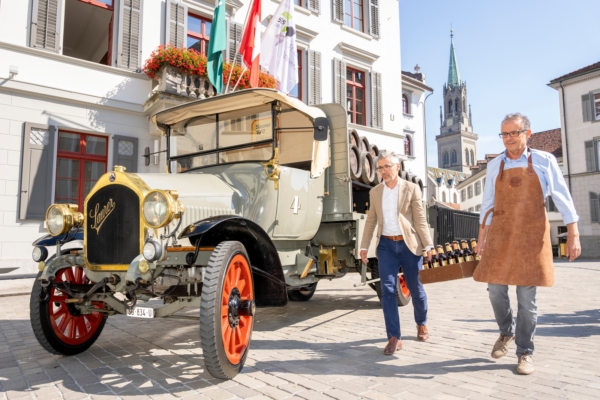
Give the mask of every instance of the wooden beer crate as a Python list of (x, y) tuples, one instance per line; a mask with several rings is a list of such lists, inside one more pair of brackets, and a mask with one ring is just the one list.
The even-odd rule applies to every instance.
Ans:
[(435, 268), (425, 269), (419, 271), (420, 280), (423, 284), (440, 282), (465, 278), (472, 277), (475, 269), (480, 261), (469, 261), (461, 263), (443, 266)]

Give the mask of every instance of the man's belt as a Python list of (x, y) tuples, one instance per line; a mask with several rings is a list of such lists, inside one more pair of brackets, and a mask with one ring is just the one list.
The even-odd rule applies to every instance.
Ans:
[(380, 236), (394, 241), (402, 241), (404, 236), (400, 235), (391, 236), (382, 235)]

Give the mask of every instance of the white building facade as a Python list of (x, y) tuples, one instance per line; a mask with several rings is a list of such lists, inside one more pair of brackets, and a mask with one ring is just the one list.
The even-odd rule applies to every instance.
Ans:
[[(168, 106), (191, 100), (156, 93), (157, 83), (140, 72), (144, 62), (158, 45), (171, 44), (206, 51), (215, 1), (188, 0), (1, 0), (0, 5), (0, 225), (0, 268), (14, 269), (10, 275), (30, 275), (38, 270), (31, 259), (32, 242), (46, 233), (44, 226), (45, 209), (53, 202), (81, 203), (96, 180), (115, 165), (125, 165), (129, 172), (164, 172), (164, 155), (145, 165), (144, 149), (154, 152), (164, 150), (160, 132), (148, 119), (152, 114)], [(379, 147), (404, 154), (404, 140), (409, 134), (413, 144), (409, 168), (425, 179), (424, 142), (416, 126), (422, 118), (420, 111), (404, 116), (401, 109), (402, 80), (400, 72), (399, 4), (395, 1), (296, 0), (295, 15), (299, 64), (299, 85), (293, 94), (307, 104), (336, 103), (344, 105), (348, 111), (351, 127)], [(250, 1), (226, 0), (228, 60), (234, 57)], [(263, 0), (263, 27), (280, 3)], [(420, 110), (422, 94), (415, 94), (416, 109)]]
[(598, 62), (550, 81), (549, 86), (558, 91), (561, 119), (561, 131), (563, 152), (563, 171), (580, 219), (578, 223), (582, 248), (582, 258), (600, 258), (600, 62)]

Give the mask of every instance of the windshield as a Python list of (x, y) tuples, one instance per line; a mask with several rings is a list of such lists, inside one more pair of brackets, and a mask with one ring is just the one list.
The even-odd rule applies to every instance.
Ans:
[(172, 126), (170, 137), (170, 150), (171, 170), (181, 172), (197, 168), (219, 164), (252, 161), (266, 161), (272, 158), (274, 142), (272, 113), (271, 104), (259, 106), (215, 115), (192, 118)]

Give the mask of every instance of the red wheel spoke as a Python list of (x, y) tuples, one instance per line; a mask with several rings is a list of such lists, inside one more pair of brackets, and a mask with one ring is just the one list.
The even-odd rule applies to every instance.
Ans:
[[(74, 324), (77, 329), (74, 337), (83, 336), (87, 333), (88, 329), (85, 322), (85, 317), (81, 317), (79, 318), (75, 318), (74, 323)], [(79, 335), (76, 335), (78, 331)]]
[(85, 283), (84, 282), (84, 273), (83, 268), (76, 268), (75, 270), (74, 283), (79, 284)]
[(66, 268), (64, 273), (63, 280), (64, 281), (72, 283), (74, 282), (74, 278), (72, 269), (70, 268)]
[(76, 338), (76, 326), (74, 318), (70, 317), (72, 318), (69, 318), (69, 323), (67, 327), (67, 336), (72, 339)]

